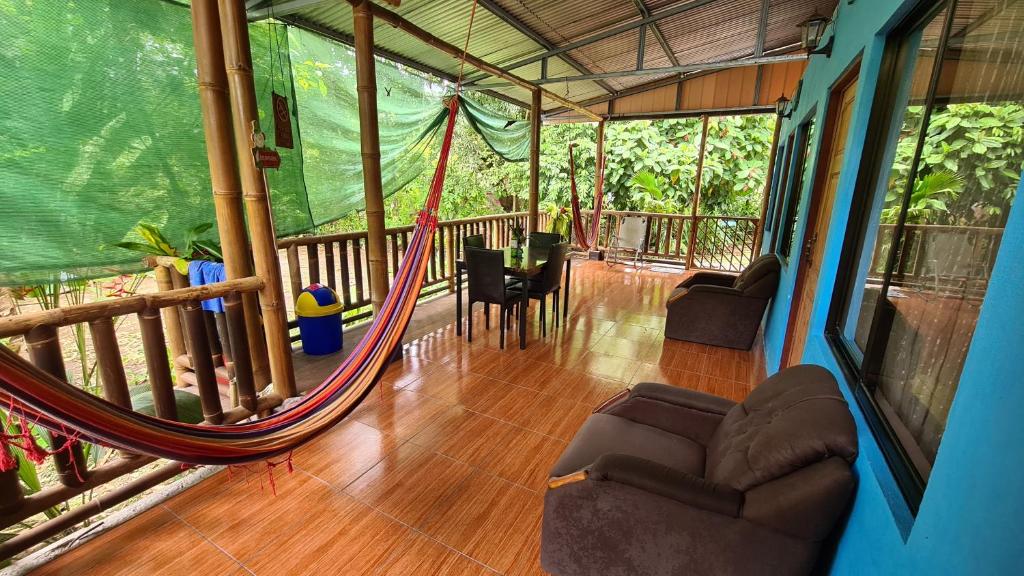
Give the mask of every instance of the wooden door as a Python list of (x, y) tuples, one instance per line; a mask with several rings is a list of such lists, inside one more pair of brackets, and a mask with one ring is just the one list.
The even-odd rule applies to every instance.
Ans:
[(802, 357), (806, 340), (820, 272), (821, 263), (835, 196), (846, 147), (847, 138), (857, 86), (857, 69), (846, 76), (833, 91), (826, 121), (826, 147), (819, 156), (819, 163), (808, 218), (808, 225), (805, 229), (787, 335), (781, 363), (783, 367), (799, 363)]

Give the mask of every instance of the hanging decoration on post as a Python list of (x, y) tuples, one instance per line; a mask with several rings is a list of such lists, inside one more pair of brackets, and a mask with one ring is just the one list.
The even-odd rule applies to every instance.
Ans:
[(266, 136), (260, 129), (257, 121), (253, 121), (251, 138), (253, 158), (256, 166), (262, 170), (267, 169), (276, 169), (280, 167), (281, 163), (281, 156), (273, 149), (266, 147)]
[(293, 149), (294, 145), (290, 111), (287, 97), (280, 95), (275, 90), (272, 94), (272, 104), (274, 115), (274, 121), (275, 143), (276, 147), (281, 148)]

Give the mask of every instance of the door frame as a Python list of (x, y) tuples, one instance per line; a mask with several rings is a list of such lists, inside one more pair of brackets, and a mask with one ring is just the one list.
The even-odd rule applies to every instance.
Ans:
[[(792, 352), (796, 335), (796, 323), (802, 302), (805, 285), (808, 280), (806, 260), (808, 239), (815, 231), (811, 229), (816, 225), (821, 208), (822, 196), (828, 181), (828, 170), (838, 126), (839, 115), (843, 101), (842, 94), (848, 87), (859, 79), (860, 65), (860, 58), (857, 58), (830, 89), (821, 143), (817, 157), (809, 207), (807, 212), (806, 223), (800, 240), (796, 271), (797, 271), (788, 318), (783, 348), (780, 360), (780, 369), (791, 365), (790, 356)], [(821, 243), (827, 238), (820, 238)], [(844, 137), (849, 138), (849, 133)]]

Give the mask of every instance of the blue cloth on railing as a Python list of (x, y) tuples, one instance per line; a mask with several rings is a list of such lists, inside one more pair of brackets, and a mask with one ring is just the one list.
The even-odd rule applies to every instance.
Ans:
[[(189, 262), (189, 279), (191, 286), (199, 286), (227, 281), (224, 264), (200, 260), (194, 260)], [(223, 299), (218, 297), (212, 299), (206, 300), (201, 303), (202, 309), (208, 311), (216, 313), (224, 313)]]

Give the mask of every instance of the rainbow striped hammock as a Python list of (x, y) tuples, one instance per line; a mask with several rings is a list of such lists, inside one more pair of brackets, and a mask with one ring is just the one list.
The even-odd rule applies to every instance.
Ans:
[(589, 232), (584, 229), (576, 183), (573, 150), (575, 143), (569, 145), (569, 158), (573, 228), (577, 243), (582, 250), (587, 250), (596, 245), (599, 232), (604, 193), (603, 189), (604, 179), (604, 159), (600, 158), (596, 169), (593, 215)]
[(266, 459), (289, 452), (334, 425), (348, 415), (371, 390), (401, 340), (414, 309), (425, 276), (437, 224), (437, 213), (442, 191), (458, 106), (458, 96), (447, 102), (449, 113), (441, 152), (429, 192), (409, 246), (380, 313), (350, 356), (322, 383), (295, 405), (269, 417), (251, 422), (216, 427), (187, 424), (155, 418), (125, 409), (63, 382), (36, 368), (6, 348), (0, 347), (0, 405), (11, 410), (15, 414), (60, 434), (72, 429), (85, 440), (135, 452), (197, 465), (229, 465)]

